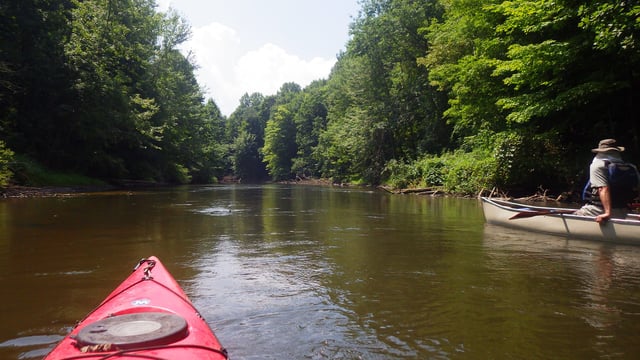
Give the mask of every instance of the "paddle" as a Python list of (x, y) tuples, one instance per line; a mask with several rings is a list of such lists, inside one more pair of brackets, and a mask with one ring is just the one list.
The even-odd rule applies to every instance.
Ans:
[(576, 211), (574, 210), (543, 210), (539, 211), (524, 211), (517, 213), (511, 217), (510, 216), (509, 220), (521, 218), (525, 218), (537, 216), (541, 215), (562, 214), (572, 214)]

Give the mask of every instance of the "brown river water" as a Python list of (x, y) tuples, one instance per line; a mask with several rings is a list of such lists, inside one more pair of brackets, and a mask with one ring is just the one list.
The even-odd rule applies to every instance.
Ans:
[(85, 194), (69, 197), (0, 200), (0, 359), (39, 359), (128, 275), (138, 259), (156, 254), (188, 294), (234, 359), (640, 359), (640, 248), (568, 239), (516, 231), (485, 224), (479, 200), (395, 195), (373, 190), (281, 185), (224, 185), (135, 192)]

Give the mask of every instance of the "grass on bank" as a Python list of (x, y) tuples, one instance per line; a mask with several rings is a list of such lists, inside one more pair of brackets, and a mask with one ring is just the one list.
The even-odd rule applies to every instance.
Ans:
[(36, 187), (53, 186), (85, 186), (106, 185), (106, 182), (75, 173), (59, 172), (50, 170), (33, 160), (25, 156), (20, 155), (16, 155), (10, 163), (8, 167), (11, 172), (10, 184), (16, 185)]

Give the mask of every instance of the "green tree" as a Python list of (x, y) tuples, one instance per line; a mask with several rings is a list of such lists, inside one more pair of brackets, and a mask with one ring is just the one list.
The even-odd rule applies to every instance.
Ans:
[[(335, 151), (328, 151), (324, 153), (340, 157), (346, 156), (345, 147), (330, 142), (345, 140), (351, 144), (362, 144), (361, 152), (343, 161), (323, 159), (323, 166), (338, 162), (349, 169), (346, 176), (355, 176), (368, 183), (379, 183), (388, 161), (395, 159), (414, 161), (426, 152), (437, 153), (448, 144), (448, 128), (441, 115), (446, 103), (444, 94), (429, 84), (427, 68), (419, 66), (416, 60), (427, 51), (427, 41), (420, 31), (433, 19), (441, 16), (443, 11), (437, 2), (417, 2), (405, 0), (369, 0), (361, 2), (362, 8), (358, 17), (351, 26), (352, 39), (348, 43), (346, 53), (341, 55), (329, 79), (328, 90), (328, 134), (323, 137), (322, 147), (326, 149), (333, 146)], [(343, 133), (335, 127), (358, 126), (351, 132)], [(341, 137), (350, 135), (363, 138), (347, 140)]]
[(320, 171), (319, 160), (321, 157), (317, 152), (320, 136), (326, 130), (327, 118), (326, 94), (327, 92), (326, 80), (319, 80), (313, 82), (300, 93), (299, 107), (294, 116), (294, 121), (296, 129), (295, 140), (298, 149), (295, 157), (292, 161), (292, 171), (297, 176), (303, 178), (311, 176), (320, 176)]
[(293, 119), (293, 115), (286, 106), (280, 104), (272, 113), (265, 130), (265, 143), (262, 149), (263, 160), (273, 180), (279, 180), (290, 179), (292, 172), (292, 159), (296, 156), (297, 147), (295, 141), (296, 135), (296, 129)]
[(251, 95), (245, 94), (240, 100), (240, 105), (230, 116), (227, 122), (226, 131), (227, 137), (230, 142), (230, 162), (235, 175), (246, 181), (261, 181), (268, 178), (268, 173), (260, 153), (260, 149), (264, 146), (264, 131), (270, 115), (271, 108), (275, 101), (275, 97), (265, 97), (261, 94), (255, 93)]
[(219, 114), (214, 114), (215, 104), (205, 107), (201, 90), (194, 76), (195, 66), (191, 58), (181, 54), (177, 49), (190, 35), (189, 25), (173, 11), (165, 14), (156, 12), (154, 0), (73, 0), (66, 1), (32, 0), (17, 1), (11, 0), (0, 4), (1, 23), (0, 62), (0, 135), (10, 147), (45, 164), (52, 169), (69, 170), (110, 179), (129, 178), (176, 182), (210, 179), (227, 167), (220, 162), (223, 150)]
[(152, 58), (155, 54), (160, 18), (156, 15), (153, 0), (112, 1), (106, 0), (74, 1), (72, 29), (71, 37), (64, 47), (70, 68), (77, 75), (73, 88), (79, 100), (66, 129), (68, 135), (73, 141), (77, 151), (74, 156), (77, 166), (94, 175), (119, 177), (129, 176), (131, 168), (123, 157), (123, 153), (132, 153), (156, 140), (151, 135), (156, 131), (150, 122), (158, 108), (155, 100), (146, 94), (144, 86), (148, 84), (146, 75)]
[(159, 68), (154, 79), (155, 99), (158, 105), (158, 115), (154, 122), (160, 136), (158, 139), (157, 144), (162, 152), (162, 161), (159, 165), (166, 167), (167, 174), (170, 176), (167, 180), (172, 182), (178, 180), (171, 177), (175, 168), (184, 167), (190, 173), (194, 171), (201, 171), (206, 158), (203, 151), (212, 138), (207, 116), (203, 102), (203, 96), (194, 75), (194, 65), (177, 50), (164, 51), (155, 65)]
[(339, 181), (362, 179), (364, 166), (368, 158), (367, 149), (369, 138), (367, 130), (372, 128), (358, 105), (365, 102), (359, 91), (365, 85), (360, 72), (364, 66), (363, 61), (357, 58), (343, 55), (334, 68), (327, 84), (327, 106), (328, 110), (326, 130), (321, 133), (316, 153), (318, 158), (321, 175)]
[(74, 110), (75, 97), (69, 89), (72, 76), (66, 65), (64, 45), (70, 34), (71, 1), (33, 0), (7, 0), (0, 3), (0, 70), (0, 139), (4, 139), (7, 146), (20, 153), (39, 158), (51, 165), (60, 165), (58, 160), (69, 146), (64, 140), (66, 119)]
[(264, 166), (258, 152), (259, 148), (254, 134), (249, 133), (243, 129), (240, 132), (231, 145), (231, 162), (234, 175), (243, 181), (247, 181), (249, 182), (262, 180), (266, 175), (266, 170), (263, 170)]
[[(566, 174), (565, 168), (575, 172), (587, 161), (583, 144), (596, 142), (602, 136), (615, 137), (637, 145), (637, 122), (629, 121), (635, 112), (633, 101), (637, 95), (636, 65), (634, 53), (635, 7), (606, 1), (583, 4), (567, 1), (536, 0), (500, 1), (451, 0), (444, 3), (447, 10), (443, 21), (430, 25), (426, 31), (431, 46), (420, 62), (430, 70), (430, 81), (449, 94), (449, 107), (444, 114), (454, 126), (454, 136), (462, 146), (470, 146), (478, 133), (488, 136), (499, 136), (508, 139), (527, 139), (535, 141), (510, 141), (508, 146), (497, 146), (497, 157), (516, 156), (509, 160), (514, 173), (528, 168), (526, 179), (513, 173), (503, 175), (510, 180), (506, 186), (558, 183)], [(543, 161), (532, 159), (527, 148), (532, 145), (549, 150)], [(554, 151), (554, 144), (565, 144), (564, 151)], [(561, 160), (567, 153), (584, 154), (568, 158), (574, 160)], [(618, 41), (625, 46), (612, 45)]]
[(459, 0), (441, 0), (446, 10), (441, 20), (432, 22), (423, 30), (429, 43), (428, 51), (417, 62), (429, 69), (429, 79), (434, 86), (448, 94), (449, 107), (442, 112), (449, 123), (453, 125), (453, 140), (459, 146), (466, 137), (476, 134), (482, 130), (501, 131), (505, 128), (504, 115), (496, 103), (497, 99), (505, 93), (506, 89), (501, 79), (493, 76), (498, 59), (503, 58), (506, 47), (503, 39), (493, 37), (497, 19), (485, 10), (486, 6), (497, 1)]
[(213, 100), (209, 99), (205, 105), (205, 111), (207, 115), (207, 119), (203, 126), (201, 133), (203, 137), (203, 151), (200, 170), (194, 173), (194, 182), (203, 183), (208, 183), (220, 179), (225, 175), (231, 173), (231, 165), (227, 156), (229, 150), (229, 146), (224, 136), (226, 119), (221, 113), (219, 108)]

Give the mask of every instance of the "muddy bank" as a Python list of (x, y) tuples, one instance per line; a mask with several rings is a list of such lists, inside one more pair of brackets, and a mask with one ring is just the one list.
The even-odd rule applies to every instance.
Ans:
[(60, 197), (71, 196), (86, 193), (109, 191), (115, 190), (117, 188), (115, 187), (107, 185), (94, 186), (53, 186), (39, 187), (17, 186), (11, 186), (0, 188), (0, 198), (19, 198), (42, 197)]
[[(0, 198), (22, 198), (45, 197), (63, 197), (76, 196), (84, 194), (94, 194), (98, 193), (115, 194), (122, 192), (140, 191), (167, 188), (180, 185), (174, 184), (135, 180), (112, 180), (108, 183), (97, 185), (88, 185), (48, 186), (36, 187), (16, 185), (12, 185), (5, 187), (0, 187)], [(233, 181), (223, 181), (220, 183), (236, 183)]]

